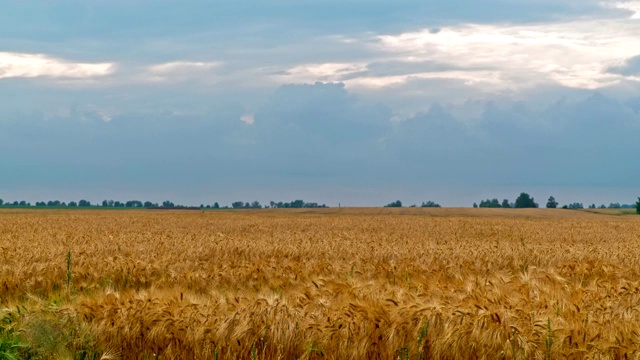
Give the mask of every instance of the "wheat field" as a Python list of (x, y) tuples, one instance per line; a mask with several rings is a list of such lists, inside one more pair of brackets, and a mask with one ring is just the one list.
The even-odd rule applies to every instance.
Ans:
[(15, 354), (15, 358), (54, 359), (472, 359), (639, 358), (640, 349), (640, 217), (563, 210), (467, 209), (353, 209), (210, 211), (0, 210), (0, 354)]

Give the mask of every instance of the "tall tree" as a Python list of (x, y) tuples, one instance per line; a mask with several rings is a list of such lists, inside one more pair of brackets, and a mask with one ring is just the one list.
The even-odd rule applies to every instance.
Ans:
[(553, 196), (550, 196), (546, 205), (546, 208), (553, 208), (553, 209), (557, 208), (558, 204), (558, 203)]
[(639, 196), (638, 200), (635, 205), (637, 214), (639, 214), (640, 216), (640, 198)]
[(515, 208), (537, 208), (539, 204), (535, 203), (533, 196), (532, 198), (529, 194), (523, 192), (523, 193), (520, 194), (516, 200), (515, 204)]

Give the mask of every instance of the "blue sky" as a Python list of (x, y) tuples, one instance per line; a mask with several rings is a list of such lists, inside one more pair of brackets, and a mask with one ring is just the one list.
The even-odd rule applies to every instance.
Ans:
[(459, 0), (451, 1), (340, 1), (272, 1), (0, 1), (0, 198), (7, 200), (147, 199), (191, 204), (304, 199), (335, 205), (380, 205), (399, 199), (408, 204), (431, 200), (452, 206), (467, 206), (486, 197), (513, 198), (526, 190), (542, 203), (552, 194), (562, 203), (632, 202), (640, 193), (638, 160), (640, 145), (640, 1)]

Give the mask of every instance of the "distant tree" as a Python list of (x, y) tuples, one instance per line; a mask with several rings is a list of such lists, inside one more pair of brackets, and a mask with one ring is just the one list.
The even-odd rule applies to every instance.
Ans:
[(473, 204), (473, 208), (478, 208), (478, 204), (474, 202)]
[(532, 197), (528, 194), (524, 192), (520, 194), (516, 200), (515, 204), (515, 208), (538, 208), (538, 204), (536, 203), (535, 202), (533, 197)]
[(582, 203), (575, 202), (568, 205), (568, 208), (571, 209), (584, 209), (584, 207)]
[(88, 201), (83, 199), (78, 202), (78, 206), (81, 207), (90, 207), (91, 205), (92, 204)]
[(480, 208), (498, 208), (503, 207), (497, 198), (495, 198), (490, 200), (489, 199), (481, 201), (479, 205)]
[(78, 205), (79, 204), (74, 201), (70, 201), (72, 202), (69, 202), (67, 206), (70, 207), (77, 207)]
[(232, 207), (235, 209), (244, 208), (244, 202), (240, 201), (237, 201), (232, 203)]
[(427, 201), (422, 203), (421, 207), (426, 208), (440, 208), (441, 206), (441, 205), (436, 203), (433, 201)]
[(143, 205), (143, 207), (147, 208), (157, 206), (157, 204), (155, 204), (149, 201), (145, 201)]
[(589, 207), (589, 209), (596, 209), (596, 205), (595, 204), (591, 204)]
[(606, 206), (603, 204), (602, 203), (599, 207), (599, 209), (606, 209)]
[(135, 200), (130, 200), (132, 201), (128, 201), (125, 203), (125, 207), (132, 208), (139, 208), (143, 207), (143, 203), (141, 201)]
[(557, 208), (558, 204), (558, 203), (553, 196), (550, 196), (546, 205), (546, 208), (554, 209)]
[(27, 202), (23, 200), (24, 201), (20, 201), (19, 206), (27, 206)]
[(396, 200), (395, 202), (390, 203), (384, 206), (387, 207), (401, 207), (403, 206), (401, 201), (400, 200)]
[(610, 203), (609, 207), (607, 208), (614, 209), (620, 209), (621, 207), (622, 206), (618, 203)]
[(250, 207), (255, 209), (259, 209), (263, 207), (262, 206), (258, 201), (254, 201), (252, 202)]
[(637, 202), (635, 203), (636, 213), (640, 215), (640, 197), (639, 197)]
[(501, 203), (502, 208), (511, 208), (511, 204), (510, 204), (508, 199), (503, 199), (502, 205)]
[(219, 209), (220, 207), (218, 203), (219, 202), (215, 202), (213, 206), (214, 209)]
[(176, 205), (172, 202), (167, 200), (162, 203), (163, 208), (164, 207), (173, 207)]
[(2, 199), (0, 199), (0, 205), (1, 207), (4, 203), (4, 200)]

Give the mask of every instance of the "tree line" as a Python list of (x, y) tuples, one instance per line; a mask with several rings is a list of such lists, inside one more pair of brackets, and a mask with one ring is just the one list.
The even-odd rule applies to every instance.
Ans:
[(272, 201), (267, 205), (261, 205), (258, 201), (248, 202), (237, 201), (232, 203), (232, 208), (237, 209), (243, 208), (246, 209), (276, 208), (325, 208), (329, 207), (325, 204), (320, 204), (313, 202), (306, 202), (302, 200), (295, 200), (290, 202), (276, 202)]
[[(507, 198), (500, 201), (496, 198), (483, 200), (478, 203), (473, 203), (473, 208), (539, 208), (539, 205), (532, 196), (527, 193), (523, 192), (511, 203)], [(640, 196), (635, 204), (630, 204), (610, 203), (608, 207), (603, 204), (599, 206), (592, 204), (587, 207), (590, 209), (631, 209), (635, 208), (637, 214), (640, 214)], [(558, 208), (560, 205), (556, 200), (554, 196), (550, 196), (545, 207), (552, 209)], [(582, 203), (575, 202), (563, 206), (560, 208), (567, 209), (585, 209)], [(384, 207), (403, 207), (401, 200), (397, 200), (388, 204), (384, 205)], [(421, 207), (441, 207), (440, 205), (432, 201), (422, 203)], [(412, 205), (409, 207), (417, 207), (417, 205)]]
[[(426, 202), (422, 202), (422, 205), (419, 207), (426, 208), (439, 208), (442, 206), (441, 205), (433, 201), (428, 201)], [(399, 200), (397, 200), (384, 206), (385, 207), (391, 207), (389, 208), (396, 207), (403, 207), (403, 203)], [(418, 207), (416, 204), (409, 206), (410, 207)]]
[[(26, 201), (15, 201), (11, 202), (0, 199), (0, 207), (41, 207), (64, 208), (87, 208), (91, 207), (112, 208), (187, 209), (251, 209), (274, 208), (327, 208), (327, 204), (320, 204), (313, 202), (306, 202), (302, 200), (296, 200), (289, 202), (278, 202), (272, 201), (267, 205), (263, 205), (256, 201), (251, 202), (237, 201), (228, 206), (220, 206), (217, 201), (212, 205), (206, 205), (202, 204), (198, 207), (180, 205), (168, 200), (164, 201), (160, 204), (149, 201), (130, 200), (125, 202), (110, 200), (104, 200), (100, 203), (93, 204), (87, 200), (71, 201), (67, 203), (59, 200), (41, 201), (32, 204)], [(538, 208), (539, 204), (528, 194), (523, 192), (512, 203), (507, 199), (500, 201), (496, 198), (483, 200), (473, 204), (473, 208)], [(636, 213), (640, 215), (640, 196), (635, 204), (610, 203), (607, 207), (603, 204), (599, 206), (592, 204), (587, 207), (591, 209), (636, 209)], [(562, 205), (562, 209), (585, 209), (583, 203), (576, 202)], [(546, 204), (546, 208), (558, 208), (559, 204), (554, 197), (550, 196)], [(440, 208), (441, 205), (433, 201), (422, 202), (420, 207), (427, 208)], [(404, 206), (399, 199), (383, 206), (399, 208)], [(408, 207), (419, 207), (415, 204)]]
[[(508, 199), (504, 199), (501, 203), (497, 198), (484, 200), (479, 203), (474, 203), (473, 208), (538, 208), (539, 204), (535, 202), (534, 198), (526, 193), (521, 193), (515, 201), (510, 203)], [(599, 206), (592, 204), (587, 207), (591, 209), (636, 209), (636, 213), (640, 215), (640, 196), (635, 204), (630, 204), (610, 203), (608, 207), (603, 204)], [(554, 196), (550, 196), (545, 207), (551, 209), (559, 208), (560, 204), (556, 200)], [(561, 206), (562, 209), (585, 209), (583, 203), (575, 202)]]
[[(0, 207), (41, 207), (64, 208), (73, 208), (77, 207), (88, 208), (92, 207), (97, 208), (133, 208), (164, 209), (193, 209), (198, 207), (189, 206), (177, 204), (171, 201), (167, 200), (160, 203), (155, 202), (134, 200), (124, 201), (104, 200), (100, 203), (94, 204), (87, 200), (83, 200), (66, 202), (58, 200), (44, 201), (39, 201), (34, 204), (26, 201), (15, 201), (11, 202), (0, 199)], [(262, 205), (257, 201), (249, 202), (237, 201), (232, 203), (231, 206), (221, 206), (217, 201), (212, 205), (201, 204), (198, 208), (205, 209), (251, 209), (274, 208), (327, 208), (327, 204), (319, 204), (315, 202), (306, 202), (302, 200), (296, 200), (289, 202), (279, 202), (271, 201), (269, 205)]]

